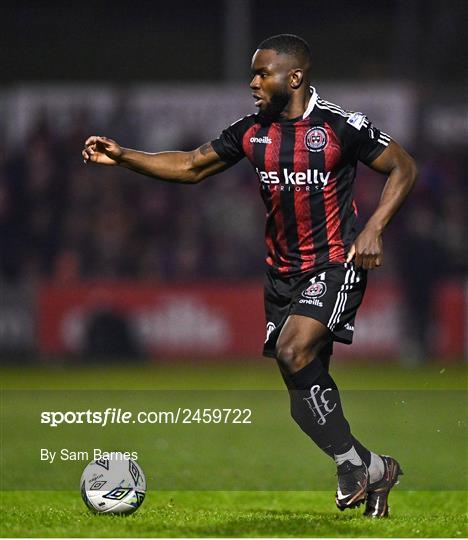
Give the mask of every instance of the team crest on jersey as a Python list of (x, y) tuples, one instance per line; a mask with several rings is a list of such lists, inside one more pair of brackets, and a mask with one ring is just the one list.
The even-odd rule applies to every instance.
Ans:
[(317, 283), (313, 283), (303, 291), (302, 290), (302, 295), (307, 298), (319, 298), (323, 296), (326, 292), (327, 288), (326, 289), (326, 284), (323, 282), (315, 282)]
[(327, 146), (328, 142), (328, 136), (327, 132), (323, 127), (319, 126), (314, 126), (306, 132), (304, 142), (309, 151), (314, 152), (319, 152), (323, 150)]

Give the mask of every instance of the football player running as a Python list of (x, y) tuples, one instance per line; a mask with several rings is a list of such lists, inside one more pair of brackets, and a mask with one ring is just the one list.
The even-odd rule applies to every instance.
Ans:
[[(311, 55), (309, 45), (299, 36), (283, 34), (263, 40), (252, 58), (252, 78), (250, 86), (258, 113), (248, 115), (224, 130), (218, 138), (190, 152), (179, 151), (148, 153), (122, 147), (113, 140), (99, 135), (87, 138), (82, 154), (85, 162), (122, 167), (163, 181), (192, 184), (224, 171), (246, 156), (255, 169), (266, 210), (266, 245), (265, 304), (267, 331), (264, 354), (275, 358), (290, 395), (292, 417), (300, 427), (336, 463), (338, 480), (335, 503), (340, 510), (355, 507), (366, 501), (365, 516), (384, 517), (388, 515), (388, 495), (402, 473), (399, 463), (392, 457), (372, 452), (353, 435), (344, 414), (338, 389), (328, 370), (334, 341), (351, 344), (353, 338), (355, 317), (364, 295), (368, 271), (383, 265), (383, 231), (404, 201), (415, 183), (417, 174), (415, 162), (404, 149), (360, 112), (350, 112), (320, 97), (311, 84)], [(351, 193), (359, 161), (388, 177), (378, 205), (361, 232), (356, 234), (356, 207)]]

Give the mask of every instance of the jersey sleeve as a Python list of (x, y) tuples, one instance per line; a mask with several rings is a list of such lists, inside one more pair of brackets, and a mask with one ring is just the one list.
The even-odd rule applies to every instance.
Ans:
[(241, 160), (245, 155), (242, 143), (243, 137), (245, 133), (252, 123), (251, 118), (249, 116), (240, 119), (232, 124), (222, 132), (218, 138), (211, 141), (211, 145), (222, 161), (230, 165), (234, 164)]
[(367, 117), (362, 113), (353, 113), (346, 122), (347, 134), (348, 140), (352, 153), (357, 160), (369, 165), (386, 149), (389, 144), (391, 139), (387, 134), (375, 127)]

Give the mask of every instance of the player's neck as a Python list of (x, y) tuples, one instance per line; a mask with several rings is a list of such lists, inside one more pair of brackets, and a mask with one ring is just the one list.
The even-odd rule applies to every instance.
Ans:
[(303, 115), (307, 108), (309, 101), (311, 97), (311, 94), (307, 86), (307, 91), (304, 91), (293, 93), (289, 102), (283, 111), (281, 112), (280, 117), (284, 120), (288, 120), (292, 119), (297, 118)]

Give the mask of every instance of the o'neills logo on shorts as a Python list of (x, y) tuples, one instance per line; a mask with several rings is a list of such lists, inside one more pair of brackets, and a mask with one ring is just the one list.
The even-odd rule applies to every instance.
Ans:
[(267, 136), (259, 137), (254, 137), (254, 136), (249, 139), (250, 143), (257, 143), (266, 144), (270, 144), (272, 143), (272, 139)]

